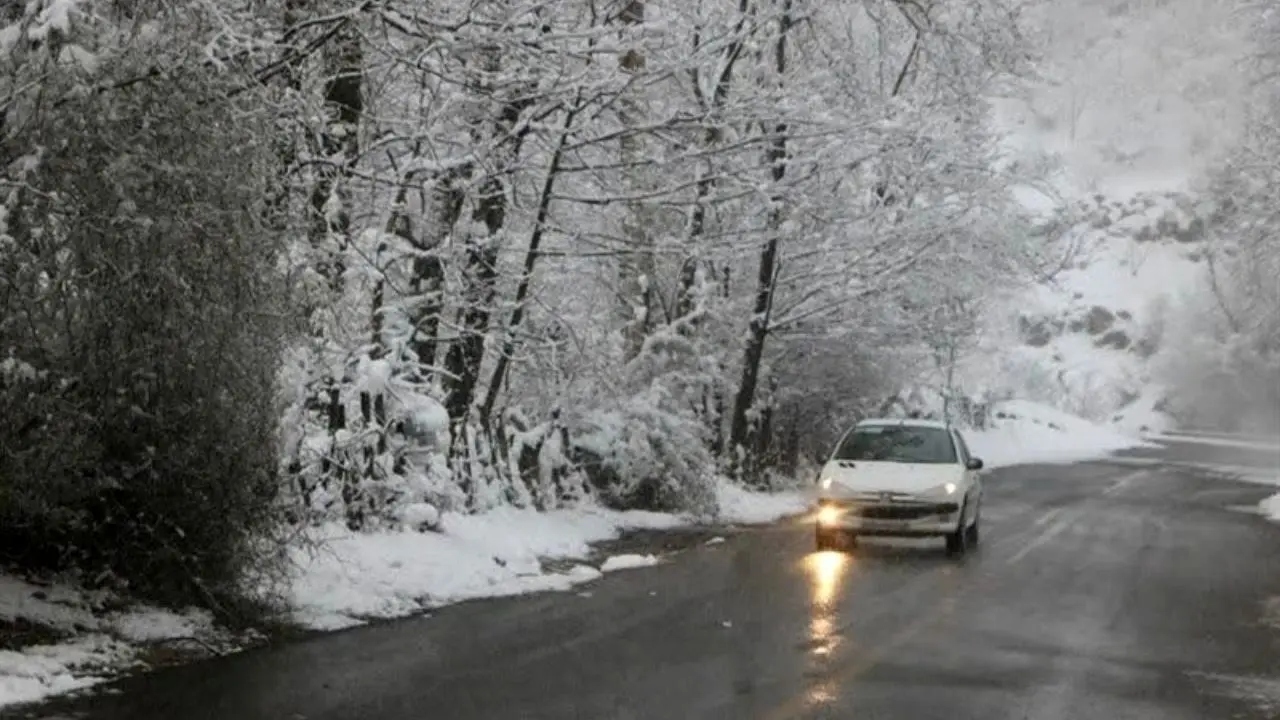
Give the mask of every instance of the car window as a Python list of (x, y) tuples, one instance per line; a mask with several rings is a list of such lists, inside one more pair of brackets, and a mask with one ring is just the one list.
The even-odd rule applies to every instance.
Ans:
[(856, 427), (845, 436), (833, 457), (834, 460), (863, 461), (878, 461), (940, 464), (957, 462), (956, 452), (949, 429), (900, 425), (871, 425)]

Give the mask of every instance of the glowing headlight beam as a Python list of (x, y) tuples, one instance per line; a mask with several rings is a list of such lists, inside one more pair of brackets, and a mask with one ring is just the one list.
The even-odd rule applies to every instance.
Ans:
[(818, 523), (822, 525), (830, 525), (836, 523), (841, 516), (841, 512), (837, 507), (825, 506), (819, 509), (817, 516)]

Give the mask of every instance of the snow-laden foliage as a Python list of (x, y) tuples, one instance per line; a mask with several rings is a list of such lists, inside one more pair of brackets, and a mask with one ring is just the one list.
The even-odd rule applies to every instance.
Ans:
[[(965, 345), (988, 288), (1035, 273), (1041, 250), (1022, 241), (1026, 231), (1009, 189), (1033, 179), (1002, 168), (987, 101), (1031, 68), (1014, 9), (990, 1), (948, 9), (875, 2), (852, 6), (781, 0), (691, 5), (671, 2), (387, 4), (366, 12), (347, 6), (289, 38), (296, 44), (332, 36), (327, 49), (294, 66), (292, 90), (315, 110), (296, 121), (298, 247), (292, 257), (311, 331), (290, 362), (285, 471), (303, 507), (358, 527), (397, 519), (401, 503), (472, 511), (507, 503), (547, 508), (591, 494), (614, 506), (705, 510), (718, 471), (755, 483), (776, 467), (794, 468), (823, 441), (797, 439), (795, 423), (820, 427), (823, 440), (857, 408), (872, 408), (914, 371), (845, 371), (844, 357), (859, 357), (863, 369), (912, 356), (942, 367)], [(435, 407), (427, 438), (406, 421), (406, 407)]]
[(1276, 120), (1280, 99), (1274, 80), (1280, 69), (1280, 58), (1274, 51), (1280, 36), (1280, 19), (1273, 8), (1258, 6), (1246, 8), (1255, 24), (1257, 54), (1249, 65), (1253, 91), (1249, 97), (1245, 140), (1218, 170), (1210, 190), (1223, 220), (1215, 229), (1200, 293), (1178, 310), (1181, 321), (1169, 329), (1184, 351), (1170, 361), (1165, 373), (1176, 387), (1179, 408), (1192, 422), (1258, 432), (1280, 431), (1280, 281), (1280, 217), (1274, 201), (1280, 185), (1280, 124)]
[(1042, 48), (1037, 82), (1025, 84), (1001, 102), (1002, 121), (1018, 129), (1017, 142), (1026, 155), (1048, 154), (1062, 158), (1064, 185), (1122, 200), (1138, 193), (1186, 189), (1230, 151), (1239, 140), (1243, 122), (1241, 98), (1248, 92), (1249, 79), (1241, 69), (1250, 45), (1247, 33), (1257, 15), (1246, 3), (1205, 0), (1136, 1), (1130, 0), (1081, 0), (1072, 3), (1034, 2), (1024, 4), (1035, 44)]

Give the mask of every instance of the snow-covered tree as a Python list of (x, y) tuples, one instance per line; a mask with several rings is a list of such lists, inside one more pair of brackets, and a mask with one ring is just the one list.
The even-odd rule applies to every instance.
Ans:
[(1271, 433), (1280, 430), (1280, 282), (1280, 215), (1273, 201), (1280, 188), (1280, 123), (1276, 122), (1280, 99), (1274, 80), (1280, 69), (1280, 59), (1274, 49), (1280, 37), (1280, 20), (1274, 10), (1261, 5), (1248, 8), (1254, 21), (1256, 51), (1246, 76), (1254, 83), (1247, 99), (1244, 140), (1217, 170), (1210, 188), (1215, 218), (1201, 293), (1182, 307), (1169, 334), (1179, 350), (1168, 357), (1164, 369), (1173, 390), (1176, 409), (1193, 422)]

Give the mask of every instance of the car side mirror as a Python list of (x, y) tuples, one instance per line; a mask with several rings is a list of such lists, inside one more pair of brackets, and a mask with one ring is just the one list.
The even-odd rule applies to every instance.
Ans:
[(980, 470), (984, 468), (984, 463), (982, 459), (977, 457), (973, 457), (968, 460), (966, 467), (970, 470)]

